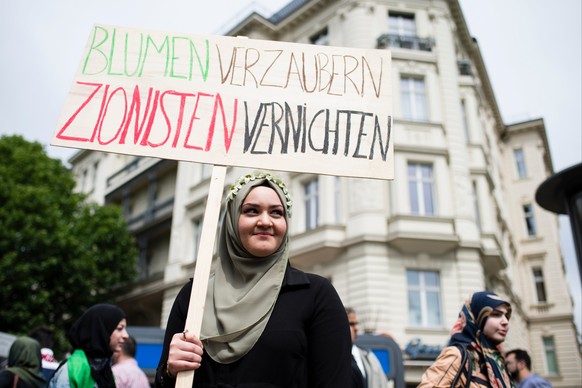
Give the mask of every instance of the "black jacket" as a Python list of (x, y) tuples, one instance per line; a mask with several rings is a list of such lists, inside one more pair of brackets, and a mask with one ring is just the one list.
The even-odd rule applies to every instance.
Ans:
[[(239, 360), (230, 364), (218, 364), (205, 353), (200, 368), (195, 371), (193, 387), (282, 388), (337, 388), (350, 387), (351, 379), (351, 337), (346, 313), (338, 294), (328, 280), (317, 275), (304, 273), (291, 267), (287, 267), (282, 288), (267, 326), (255, 346)], [(156, 386), (174, 386), (175, 382), (163, 375), (172, 335), (183, 331), (192, 287), (192, 280), (182, 288), (175, 301), (170, 314), (166, 330), (163, 349), (156, 377)]]

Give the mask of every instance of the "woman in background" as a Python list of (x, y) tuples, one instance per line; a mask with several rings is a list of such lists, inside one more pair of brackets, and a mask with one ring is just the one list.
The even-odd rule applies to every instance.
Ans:
[(451, 332), (451, 337), (448, 345), (424, 374), (418, 388), (440, 387), (444, 388), (469, 386), (473, 388), (485, 387), (502, 388), (508, 388), (513, 386), (505, 367), (505, 361), (499, 347), (505, 339), (509, 329), (509, 321), (511, 314), (511, 305), (490, 291), (481, 291), (473, 294), (467, 299)]
[(118, 307), (110, 304), (98, 304), (87, 309), (79, 319), (73, 324), (68, 337), (73, 349), (71, 356), (61, 364), (49, 382), (49, 387), (53, 388), (84, 387), (115, 388), (114, 378), (111, 368), (111, 358), (114, 352), (120, 351), (127, 337), (125, 313)]
[(8, 368), (0, 372), (0, 388), (27, 388), (44, 387), (46, 383), (45, 379), (41, 371), (41, 357), (40, 344), (34, 339), (27, 337), (19, 337), (13, 343), (10, 348), (8, 358)]

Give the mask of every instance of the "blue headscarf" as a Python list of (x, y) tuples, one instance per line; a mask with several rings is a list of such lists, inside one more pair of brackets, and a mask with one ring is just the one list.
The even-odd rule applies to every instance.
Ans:
[(487, 319), (493, 310), (497, 307), (504, 304), (508, 306), (508, 313), (511, 314), (511, 307), (509, 302), (503, 300), (493, 292), (485, 291), (473, 293), (466, 301), (452, 330), (449, 346), (453, 346), (459, 344), (466, 348), (471, 354), (474, 361), (481, 357), (485, 362), (489, 381), (492, 387), (497, 388), (505, 388), (512, 387), (511, 381), (504, 366), (505, 360), (498, 346), (492, 345), (488, 339), (483, 333), (483, 329)]

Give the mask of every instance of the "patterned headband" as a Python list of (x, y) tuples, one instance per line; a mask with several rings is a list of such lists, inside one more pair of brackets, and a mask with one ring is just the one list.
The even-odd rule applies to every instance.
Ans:
[(241, 190), (242, 186), (250, 182), (257, 180), (265, 179), (271, 182), (280, 188), (285, 197), (285, 204), (286, 210), (288, 217), (291, 217), (291, 209), (293, 202), (291, 198), (290, 194), (284, 182), (280, 179), (268, 173), (257, 173), (253, 174), (247, 173), (234, 182), (234, 184), (230, 186), (230, 191), (226, 198), (227, 202), (233, 200), (240, 190)]

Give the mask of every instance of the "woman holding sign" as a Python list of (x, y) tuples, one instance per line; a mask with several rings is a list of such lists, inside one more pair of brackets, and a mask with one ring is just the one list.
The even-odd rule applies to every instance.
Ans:
[(316, 275), (304, 273), (289, 266), (288, 225), (292, 202), (284, 182), (269, 174), (261, 174), (242, 176), (232, 187), (226, 199), (226, 206), (218, 242), (218, 257), (209, 281), (200, 339), (184, 330), (192, 284), (192, 280), (184, 286), (175, 300), (168, 320), (163, 349), (156, 376), (156, 387), (174, 387), (178, 372), (195, 370), (193, 387), (343, 387), (350, 383), (351, 371), (351, 340), (348, 322), (341, 300), (328, 280)]

